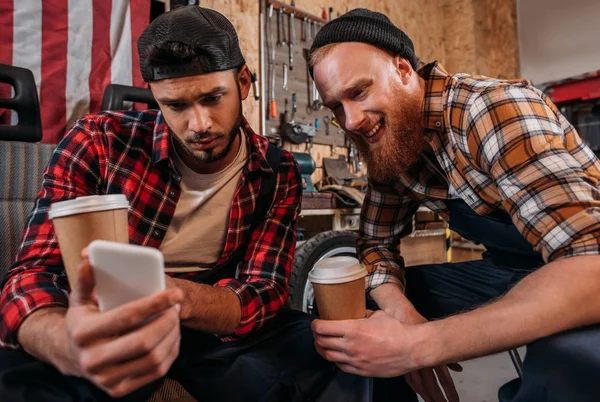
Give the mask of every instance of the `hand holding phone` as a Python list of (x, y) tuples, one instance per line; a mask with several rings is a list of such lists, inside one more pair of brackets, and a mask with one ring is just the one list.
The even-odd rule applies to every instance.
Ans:
[(102, 240), (95, 240), (89, 244), (88, 248), (90, 264), (93, 270), (96, 286), (96, 294), (99, 304), (100, 311), (106, 311), (143, 297), (152, 295), (165, 289), (164, 268), (164, 259), (162, 253), (158, 250), (153, 248)]

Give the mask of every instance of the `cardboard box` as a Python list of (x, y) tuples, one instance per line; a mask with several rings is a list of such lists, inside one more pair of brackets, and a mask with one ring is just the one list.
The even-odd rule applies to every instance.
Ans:
[(435, 235), (431, 236), (409, 237), (402, 238), (400, 246), (401, 254), (404, 258), (405, 264), (407, 266), (419, 265), (437, 263), (442, 263), (446, 262), (446, 242), (445, 235)]

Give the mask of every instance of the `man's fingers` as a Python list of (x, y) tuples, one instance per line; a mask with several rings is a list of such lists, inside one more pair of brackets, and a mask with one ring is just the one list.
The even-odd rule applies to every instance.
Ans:
[(79, 306), (89, 304), (95, 304), (95, 298), (93, 294), (94, 290), (95, 282), (92, 270), (88, 260), (84, 259), (77, 269), (77, 278), (72, 285), (70, 300), (70, 306)]
[[(112, 387), (103, 389), (113, 398), (118, 398), (123, 397), (140, 388), (148, 384), (165, 376), (164, 374), (162, 375), (156, 372), (152, 372), (141, 376), (130, 378), (126, 378), (118, 384)], [(163, 365), (166, 369), (162, 368), (160, 371), (167, 372), (170, 366), (167, 361)]]
[(315, 344), (325, 349), (339, 351), (347, 353), (348, 351), (347, 349), (348, 345), (347, 340), (341, 337), (327, 336), (315, 336)]
[(448, 402), (459, 402), (459, 396), (452, 378), (450, 373), (445, 366), (434, 367), (435, 372), (447, 398)]
[(324, 336), (341, 337), (350, 332), (350, 330), (356, 326), (356, 321), (362, 321), (360, 320), (342, 320), (338, 321), (334, 320), (324, 320), (316, 319), (312, 322), (311, 327), (315, 334)]
[(352, 363), (353, 359), (349, 356), (346, 353), (321, 347), (315, 344), (316, 351), (324, 358), (329, 361), (336, 363)]
[(363, 373), (354, 366), (350, 364), (341, 363), (336, 365), (343, 371), (347, 373), (356, 375), (363, 376)]
[(124, 362), (138, 359), (152, 352), (173, 332), (179, 333), (179, 325), (178, 314), (174, 307), (160, 314), (157, 318), (138, 329), (116, 338), (112, 341), (91, 346), (88, 350), (86, 350), (81, 362), (84, 367), (86, 372), (97, 373), (102, 371), (109, 367), (115, 366)]
[(92, 377), (94, 381), (101, 384), (106, 387), (113, 387), (125, 378), (130, 377), (130, 378), (142, 376), (154, 372), (158, 375), (162, 375), (166, 374), (161, 371), (161, 366), (167, 359), (171, 362), (175, 359), (178, 354), (178, 348), (174, 347), (179, 344), (180, 338), (179, 326), (174, 326), (171, 330), (151, 351), (140, 357), (129, 361), (125, 363), (103, 368), (102, 374)]
[(154, 295), (142, 298), (102, 313), (95, 315), (85, 322), (80, 324), (77, 329), (73, 331), (71, 335), (77, 344), (84, 345), (102, 338), (109, 338), (124, 333), (129, 332), (138, 327), (148, 319), (172, 307), (176, 304), (181, 302), (183, 295), (180, 289), (166, 289)]

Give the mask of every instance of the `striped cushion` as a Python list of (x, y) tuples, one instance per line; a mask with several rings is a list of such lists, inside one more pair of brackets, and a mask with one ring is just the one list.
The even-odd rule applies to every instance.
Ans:
[(31, 211), (34, 200), (42, 185), (42, 174), (56, 145), (1, 141), (0, 146), (0, 229), (0, 278), (14, 261), (19, 244), (21, 235), (25, 227), (27, 217)]

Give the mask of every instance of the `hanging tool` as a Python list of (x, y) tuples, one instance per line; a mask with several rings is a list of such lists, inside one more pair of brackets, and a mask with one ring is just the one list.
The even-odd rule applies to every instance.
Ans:
[(307, 114), (312, 114), (313, 110), (312, 107), (314, 96), (314, 90), (311, 84), (312, 79), (309, 73), (309, 48), (303, 48), (302, 53), (304, 59), (306, 63), (306, 74), (307, 82), (306, 80), (307, 85), (306, 89), (307, 91), (307, 99), (306, 110), (305, 108)]
[(271, 105), (270, 109), (271, 113), (271, 118), (276, 118), (277, 116), (277, 112), (275, 96), (275, 67), (273, 62), (273, 64), (271, 82)]
[(277, 45), (280, 46), (284, 46), (288, 43), (286, 43), (286, 39), (283, 15), (283, 9), (279, 7), (278, 18), (278, 40)]
[(349, 151), (349, 160), (352, 164), (355, 175), (356, 174), (360, 171), (359, 160), (359, 158), (355, 143), (352, 141), (350, 142)]
[(328, 20), (331, 21), (333, 17), (333, 7), (329, 7), (329, 14), (328, 18), (329, 16)]
[(313, 79), (312, 84), (312, 104), (311, 106), (314, 111), (321, 110), (323, 106), (320, 100), (320, 96), (316, 88), (316, 84)]
[(322, 10), (322, 17), (325, 21), (326, 20), (328, 19), (327, 12), (327, 11), (324, 7)]
[(286, 97), (284, 101), (284, 112), (282, 118), (282, 123), (283, 125), (289, 122), (288, 102), (288, 98)]
[(283, 90), (287, 91), (288, 89), (288, 67), (287, 63), (284, 63), (283, 66), (283, 87), (282, 85)]
[(304, 143), (311, 139), (316, 135), (316, 131), (312, 125), (303, 123), (298, 123), (291, 121), (283, 124), (282, 134), (285, 139), (290, 142), (294, 144), (299, 144)]
[(323, 118), (323, 122), (325, 126), (325, 135), (328, 136), (329, 136), (329, 131), (330, 117), (328, 116), (324, 116)]
[(270, 67), (271, 79), (271, 95), (270, 110), (270, 114), (271, 118), (277, 118), (277, 113), (275, 95), (275, 55), (274, 36), (271, 29), (270, 41), (271, 43)]
[(265, 84), (271, 86), (270, 91), (271, 89), (270, 99), (271, 101), (269, 105), (270, 110), (270, 114), (266, 112), (266, 117), (268, 120), (270, 116), (276, 117), (276, 108), (274, 92), (275, 72), (275, 44), (272, 19), (273, 13), (273, 4), (271, 4), (269, 8), (268, 20), (269, 34), (269, 48), (270, 52), (269, 63), (269, 67), (268, 72), (271, 76), (268, 84)]
[(292, 45), (296, 45), (297, 43), (296, 39), (295, 20), (295, 15), (292, 11), (289, 16), (290, 30), (290, 42)]
[(255, 100), (259, 100), (260, 98), (258, 90), (257, 81), (257, 76), (256, 72), (252, 72), (250, 76), (251, 76), (251, 81)]
[(312, 27), (312, 22), (311, 20), (307, 20), (305, 28), (306, 28), (305, 35), (306, 41), (312, 41), (312, 31), (311, 33)]
[(297, 93), (293, 93), (292, 96), (292, 111), (291, 118), (293, 122), (297, 109), (296, 94)]
[(304, 16), (301, 22), (301, 41), (307, 41), (307, 26), (308, 18)]
[(290, 37), (289, 40), (289, 69), (293, 71), (294, 54), (294, 50), (293, 48), (296, 44), (295, 18), (295, 17), (293, 12), (291, 12), (289, 18), (289, 25), (290, 23), (289, 30)]
[(320, 127), (320, 122), (318, 118), (316, 118), (315, 121), (315, 127), (316, 131), (319, 131)]

